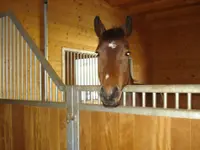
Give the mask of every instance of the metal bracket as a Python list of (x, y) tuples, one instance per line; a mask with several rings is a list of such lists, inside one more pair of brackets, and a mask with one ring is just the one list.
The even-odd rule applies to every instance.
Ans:
[(75, 116), (71, 113), (68, 113), (67, 116), (67, 124), (71, 123), (70, 122), (70, 121), (74, 121), (75, 120)]

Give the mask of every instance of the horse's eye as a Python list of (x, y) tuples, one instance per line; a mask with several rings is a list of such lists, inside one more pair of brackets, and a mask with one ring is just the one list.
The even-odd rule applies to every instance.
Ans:
[(126, 56), (130, 56), (130, 52), (126, 52)]

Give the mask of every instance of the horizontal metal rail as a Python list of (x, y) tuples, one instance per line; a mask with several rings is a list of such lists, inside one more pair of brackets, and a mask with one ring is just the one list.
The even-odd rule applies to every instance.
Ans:
[(49, 102), (35, 101), (19, 100), (9, 100), (5, 99), (4, 101), (4, 99), (0, 99), (0, 104), (15, 104), (20, 105), (31, 106), (42, 107), (46, 107), (61, 108), (66, 108), (66, 104), (67, 106), (66, 102)]
[(153, 116), (163, 116), (177, 118), (181, 118), (196, 119), (200, 119), (200, 111), (190, 110), (183, 110), (179, 109), (179, 110), (170, 109), (152, 108), (134, 107), (122, 107), (110, 108), (106, 108), (102, 106), (98, 105), (92, 105), (80, 104), (79, 107), (80, 110), (96, 111), (103, 112), (123, 113), (128, 114), (142, 115)]
[[(128, 85), (123, 88), (123, 92), (144, 92), (149, 93), (147, 92), (154, 93), (200, 93), (200, 84), (180, 84), (162, 85), (140, 85), (136, 84), (138, 85)], [(96, 86), (90, 85), (92, 86), (73, 86), (78, 89), (76, 90), (85, 91), (98, 91), (100, 90), (100, 86)]]

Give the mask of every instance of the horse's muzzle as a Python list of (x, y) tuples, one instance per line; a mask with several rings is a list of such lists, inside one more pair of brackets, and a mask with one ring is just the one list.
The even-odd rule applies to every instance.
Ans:
[(100, 97), (102, 102), (105, 107), (115, 107), (119, 105), (118, 103), (118, 99), (120, 99), (120, 91), (118, 87), (116, 87), (112, 88), (109, 92), (104, 89), (104, 87), (102, 87), (100, 91)]

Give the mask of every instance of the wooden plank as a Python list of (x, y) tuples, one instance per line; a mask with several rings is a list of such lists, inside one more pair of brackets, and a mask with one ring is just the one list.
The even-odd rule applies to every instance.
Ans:
[(138, 5), (129, 7), (129, 13), (133, 15), (138, 14), (145, 13), (149, 13), (157, 11), (162, 11), (167, 9), (171, 9), (179, 7), (181, 7), (189, 5), (195, 5), (199, 3), (200, 1), (198, 0), (190, 0), (186, 1), (182, 0), (161, 0), (157, 1), (151, 2), (144, 4)]

